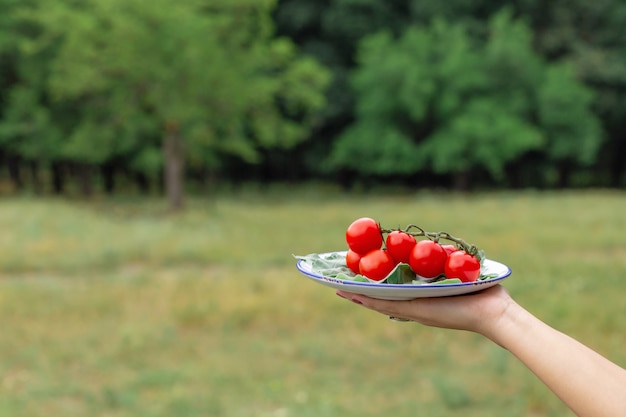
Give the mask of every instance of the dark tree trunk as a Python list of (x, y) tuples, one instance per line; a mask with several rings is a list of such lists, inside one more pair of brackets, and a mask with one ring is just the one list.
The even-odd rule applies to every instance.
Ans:
[(105, 189), (106, 194), (111, 195), (114, 193), (115, 185), (115, 168), (113, 163), (106, 163), (101, 168), (101, 173), (103, 177), (104, 191)]
[(571, 164), (566, 161), (558, 162), (557, 171), (558, 175), (557, 180), (557, 185), (556, 183), (557, 188), (562, 189), (569, 188), (572, 169), (571, 168)]
[(456, 172), (453, 175), (453, 189), (456, 191), (461, 191), (465, 192), (470, 190), (471, 182), (471, 174), (469, 170), (464, 171)]
[(509, 187), (513, 189), (521, 189), (523, 186), (524, 180), (523, 182), (522, 169), (523, 169), (520, 163), (514, 162), (507, 166), (505, 170), (505, 174), (509, 184)]
[(21, 161), (19, 157), (11, 155), (8, 155), (7, 160), (9, 176), (14, 185), (15, 189), (19, 191), (23, 190), (24, 184), (21, 173)]
[(624, 184), (624, 173), (626, 170), (626, 140), (619, 140), (614, 138), (613, 140), (616, 145), (609, 164), (610, 186), (616, 188), (621, 188)]
[(145, 174), (141, 173), (137, 173), (133, 176), (136, 184), (141, 194), (147, 195), (150, 191), (150, 183), (148, 178)]
[(32, 183), (33, 185), (33, 189), (36, 194), (41, 194), (43, 190), (42, 184), (39, 173), (39, 165), (38, 161), (29, 161), (28, 166), (30, 171)]
[(171, 211), (177, 211), (182, 209), (183, 205), (184, 171), (184, 152), (182, 139), (180, 135), (179, 127), (177, 123), (167, 123), (165, 130), (165, 135), (163, 147), (165, 163), (164, 183), (166, 196), (169, 202)]
[(61, 195), (64, 191), (64, 179), (65, 181), (63, 167), (62, 163), (58, 162), (54, 162), (51, 166), (52, 183), (52, 187), (53, 193), (57, 195)]

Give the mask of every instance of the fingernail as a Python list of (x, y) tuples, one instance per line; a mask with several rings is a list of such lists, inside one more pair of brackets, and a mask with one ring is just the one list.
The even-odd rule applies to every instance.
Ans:
[(336, 292), (336, 295), (342, 298), (346, 299), (346, 297), (345, 297), (341, 294), (338, 292)]

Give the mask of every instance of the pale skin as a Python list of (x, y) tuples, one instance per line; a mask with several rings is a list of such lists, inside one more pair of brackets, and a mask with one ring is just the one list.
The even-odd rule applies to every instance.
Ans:
[(514, 301), (502, 286), (498, 285), (479, 293), (455, 297), (425, 298), (408, 301), (392, 301), (375, 299), (365, 296), (337, 290), (337, 295), (387, 316), (406, 319), (430, 326), (475, 332), (484, 336), (511, 352), (544, 383), (579, 417), (624, 417), (626, 413), (626, 370), (576, 340), (544, 323)]

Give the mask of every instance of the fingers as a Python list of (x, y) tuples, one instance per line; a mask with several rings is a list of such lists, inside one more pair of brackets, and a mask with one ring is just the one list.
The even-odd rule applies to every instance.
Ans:
[(392, 317), (413, 320), (409, 315), (407, 315), (410, 310), (408, 301), (396, 301), (377, 299), (371, 298), (363, 295), (340, 291), (336, 291), (336, 294), (341, 297), (367, 308)]
[(391, 317), (411, 320), (428, 326), (473, 331), (480, 333), (488, 332), (490, 326), (497, 324), (498, 320), (512, 301), (506, 290), (499, 286), (495, 286), (486, 290), (464, 295), (450, 297), (428, 298), (418, 298), (413, 300), (399, 301), (376, 299), (359, 294), (342, 291), (336, 291), (337, 295), (369, 309)]
[(393, 318), (404, 319), (417, 322), (424, 325), (439, 327), (460, 329), (466, 327), (466, 314), (455, 309), (453, 304), (450, 304), (451, 299), (444, 300), (440, 299), (425, 298), (403, 301), (376, 299), (362, 295), (341, 291), (336, 291), (337, 295), (362, 306)]

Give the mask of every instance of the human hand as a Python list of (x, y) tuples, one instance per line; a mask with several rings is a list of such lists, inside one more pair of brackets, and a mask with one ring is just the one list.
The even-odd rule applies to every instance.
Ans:
[(466, 295), (449, 297), (427, 298), (419, 298), (407, 301), (395, 301), (376, 299), (362, 295), (341, 291), (335, 292), (340, 296), (370, 309), (391, 317), (415, 321), (428, 326), (471, 331), (482, 334), (491, 338), (499, 320), (510, 305), (515, 304), (503, 286), (497, 285), (483, 291)]

